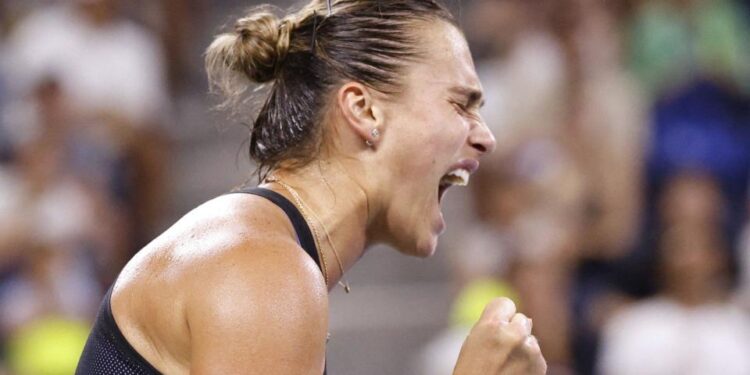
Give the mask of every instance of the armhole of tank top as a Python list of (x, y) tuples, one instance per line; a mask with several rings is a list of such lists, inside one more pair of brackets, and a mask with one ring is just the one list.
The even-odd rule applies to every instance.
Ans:
[(104, 303), (105, 322), (108, 330), (113, 335), (114, 343), (123, 354), (128, 357), (127, 360), (136, 361), (141, 366), (146, 368), (156, 374), (162, 374), (136, 350), (125, 337), (117, 324), (112, 311), (111, 302), (112, 293), (115, 284), (113, 284), (106, 293)]

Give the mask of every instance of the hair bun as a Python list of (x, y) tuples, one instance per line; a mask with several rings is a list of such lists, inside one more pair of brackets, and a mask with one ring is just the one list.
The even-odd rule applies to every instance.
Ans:
[(253, 81), (261, 83), (273, 80), (279, 67), (286, 55), (289, 45), (289, 33), (288, 26), (272, 13), (262, 12), (238, 20), (235, 26), (235, 31), (238, 37), (237, 50), (238, 63), (247, 76)]
[(219, 87), (224, 93), (230, 95), (236, 92), (242, 86), (232, 78), (232, 72), (242, 73), (250, 80), (257, 83), (265, 83), (274, 80), (289, 48), (290, 26), (272, 13), (267, 11), (261, 11), (239, 19), (235, 24), (233, 33), (220, 34), (209, 47), (206, 53), (206, 65), (211, 85)]

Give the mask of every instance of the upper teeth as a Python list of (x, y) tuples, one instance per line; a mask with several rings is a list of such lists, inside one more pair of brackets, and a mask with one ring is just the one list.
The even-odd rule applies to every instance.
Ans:
[(464, 186), (468, 185), (470, 177), (469, 171), (464, 169), (457, 169), (452, 171), (446, 175), (443, 179), (446, 182), (451, 184), (460, 186)]

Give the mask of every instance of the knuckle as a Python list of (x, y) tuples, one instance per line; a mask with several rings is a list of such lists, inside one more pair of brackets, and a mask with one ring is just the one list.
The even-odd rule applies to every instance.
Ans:
[(529, 336), (531, 332), (530, 333), (524, 321), (520, 320), (515, 320), (508, 325), (508, 329), (513, 331), (515, 333), (522, 336), (523, 337)]
[(474, 327), (474, 331), (485, 332), (495, 332), (502, 329), (502, 325), (501, 321), (494, 319), (490, 320), (477, 322)]
[(509, 298), (505, 297), (499, 297), (495, 299), (499, 305), (508, 310), (512, 311), (511, 315), (516, 312), (516, 306), (514, 302)]
[(528, 339), (524, 346), (524, 348), (531, 357), (538, 357), (542, 356), (542, 354), (541, 349), (539, 345), (535, 343), (528, 343)]
[(518, 312), (516, 313), (515, 313), (513, 318), (516, 319), (528, 319), (528, 318), (524, 313)]
[(516, 312), (516, 307), (514, 302), (508, 298), (504, 297), (500, 297), (492, 300), (487, 304), (482, 315), (481, 320), (509, 320), (512, 315)]
[(509, 324), (501, 330), (499, 336), (501, 341), (512, 345), (517, 346), (523, 343), (523, 341), (526, 336), (522, 331), (517, 328), (513, 328), (517, 326), (513, 324)]
[(529, 317), (522, 313), (516, 313), (513, 317), (511, 321), (520, 324), (523, 329), (529, 334), (531, 333), (532, 325), (531, 319)]

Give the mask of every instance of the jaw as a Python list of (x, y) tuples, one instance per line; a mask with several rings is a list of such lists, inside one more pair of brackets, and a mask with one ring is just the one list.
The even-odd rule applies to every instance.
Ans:
[(439, 235), (445, 230), (445, 226), (441, 205), (450, 184), (441, 184), (445, 171), (440, 170), (440, 175), (432, 173), (428, 176), (402, 178), (412, 183), (401, 183), (401, 189), (389, 191), (388, 203), (380, 207), (387, 208), (379, 221), (381, 225), (380, 242), (385, 243), (395, 248), (402, 254), (422, 258), (431, 257), (435, 252), (437, 247)]
[[(403, 210), (394, 210), (388, 222), (390, 239), (389, 244), (405, 255), (423, 258), (432, 256), (435, 252), (439, 235), (444, 231), (445, 226), (437, 195), (433, 194), (422, 194), (418, 202), (413, 199), (405, 199), (405, 203), (393, 205)], [(405, 207), (410, 211), (403, 211)]]

